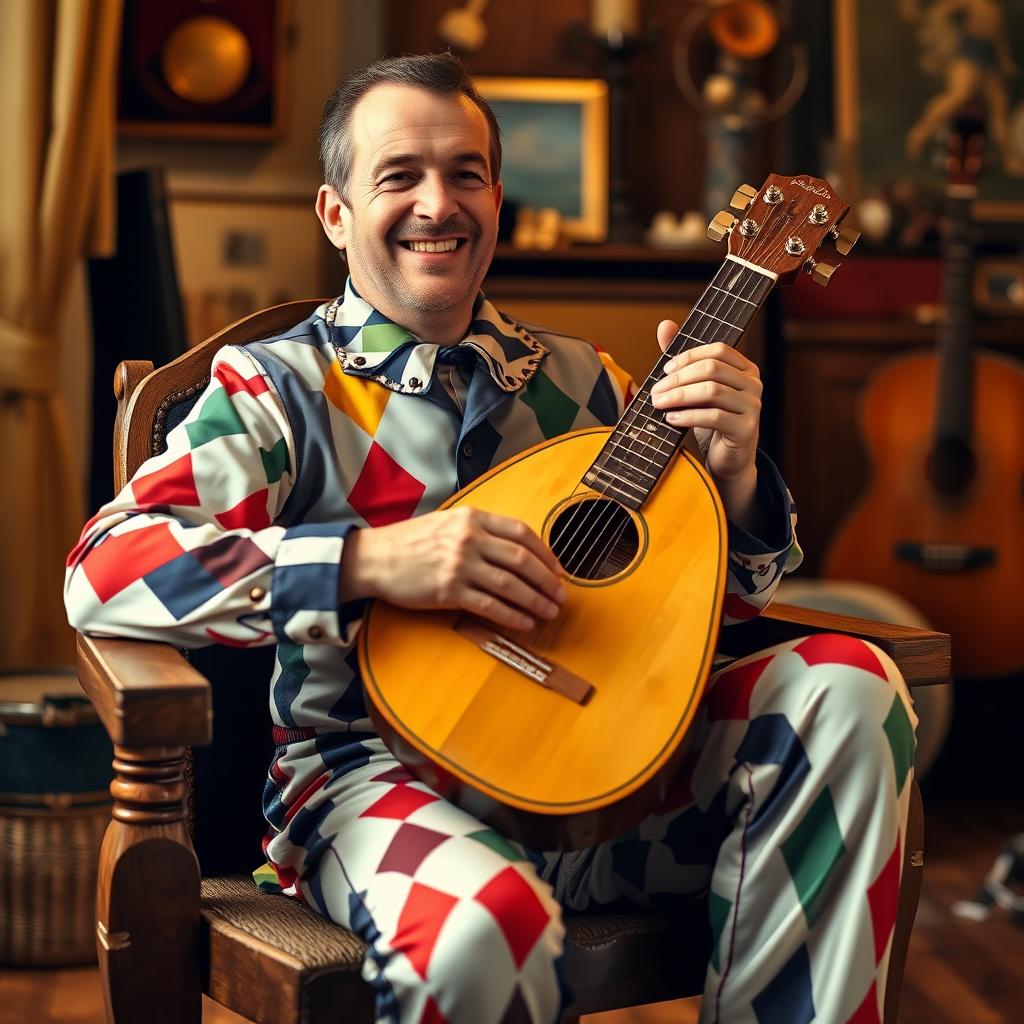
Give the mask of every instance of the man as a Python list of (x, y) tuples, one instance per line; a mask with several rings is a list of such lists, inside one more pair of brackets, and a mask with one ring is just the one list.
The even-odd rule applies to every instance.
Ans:
[[(270, 700), (278, 746), (266, 787), (267, 853), (280, 888), (361, 935), (370, 946), (365, 968), (382, 1021), (554, 1022), (563, 1003), (561, 905), (583, 910), (614, 902), (671, 907), (708, 891), (715, 939), (702, 1011), (706, 1021), (873, 1020), (882, 1001), (906, 813), (914, 721), (904, 685), (884, 654), (857, 641), (830, 638), (774, 649), (718, 673), (699, 723), (690, 767), (669, 803), (626, 837), (566, 857), (517, 847), (415, 781), (376, 737), (365, 711), (352, 644), (363, 599), (375, 596), (411, 608), (461, 608), (517, 630), (557, 616), (566, 591), (558, 561), (538, 536), (510, 516), (435, 509), (457, 489), (505, 457), (545, 438), (544, 398), (557, 389), (576, 408), (571, 428), (615, 422), (628, 399), (628, 380), (612, 362), (578, 339), (525, 327), (498, 313), (478, 292), (495, 244), (501, 189), (498, 126), (455, 57), (434, 55), (381, 61), (355, 76), (329, 100), (320, 130), (324, 175), (316, 210), (331, 241), (346, 254), (350, 275), (344, 295), (284, 335), (219, 353), (208, 389), (167, 445), (87, 527), (69, 568), (67, 598), (72, 622), (81, 629), (197, 645), (211, 642), (279, 644)], [(656, 390), (656, 404), (675, 426), (695, 427), (730, 520), (729, 610), (747, 618), (767, 603), (784, 568), (799, 562), (786, 487), (756, 447), (761, 388), (756, 367), (730, 347), (713, 344), (673, 360)], [(127, 556), (145, 571), (127, 585), (108, 566)], [(678, 328), (666, 320), (657, 332), (664, 347)]]

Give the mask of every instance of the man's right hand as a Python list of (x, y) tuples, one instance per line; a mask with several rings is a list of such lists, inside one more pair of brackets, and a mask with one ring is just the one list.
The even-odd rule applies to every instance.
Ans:
[(384, 527), (351, 531), (346, 538), (341, 563), (339, 598), (344, 601), (376, 596), (401, 607), (431, 609), (462, 609), (514, 630), (527, 630), (536, 626), (536, 618), (554, 619), (567, 594), (560, 578), (565, 573), (552, 551), (530, 527), (515, 519), (466, 507), (438, 511)]

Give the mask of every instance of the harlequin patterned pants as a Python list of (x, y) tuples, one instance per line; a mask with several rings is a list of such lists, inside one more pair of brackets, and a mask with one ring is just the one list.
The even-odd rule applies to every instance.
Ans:
[(897, 903), (916, 723), (903, 680), (884, 653), (855, 639), (825, 635), (789, 643), (735, 663), (716, 674), (702, 710), (697, 741), (667, 802), (635, 831), (590, 850), (563, 855), (524, 852), (412, 779), (380, 745), (369, 763), (328, 781), (309, 799), (331, 803), (318, 828), (326, 841), (316, 869), (301, 884), (304, 898), (370, 944), (363, 973), (376, 990), (378, 1020), (406, 1024), (550, 1024), (557, 1021), (569, 995), (563, 983), (561, 905), (583, 912), (614, 902), (670, 908), (682, 899), (708, 892), (714, 948), (705, 982), (702, 1022), (774, 1024), (871, 1024), (879, 1020)]

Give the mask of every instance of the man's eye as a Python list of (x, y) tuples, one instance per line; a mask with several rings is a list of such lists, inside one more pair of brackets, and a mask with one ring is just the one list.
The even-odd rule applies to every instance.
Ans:
[(479, 172), (466, 170), (468, 171), (459, 171), (457, 176), (463, 179), (471, 180), (477, 182), (483, 182), (484, 180), (482, 176)]
[(381, 182), (382, 184), (391, 183), (399, 183), (411, 179), (410, 172), (395, 172), (384, 177)]

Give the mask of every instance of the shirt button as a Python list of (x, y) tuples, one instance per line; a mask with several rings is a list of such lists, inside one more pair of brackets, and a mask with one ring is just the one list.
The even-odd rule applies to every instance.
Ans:
[(422, 383), (420, 379), (415, 377), (409, 379), (409, 386), (416, 388), (421, 387)]
[(311, 639), (316, 640), (322, 639), (324, 632), (322, 628), (316, 625), (310, 627), (308, 632)]
[(249, 597), (252, 602), (256, 603), (262, 600), (266, 593), (264, 588), (256, 586), (251, 589), (249, 593)]
[(461, 452), (464, 457), (468, 459), (472, 457), (473, 451), (473, 447), (469, 442), (465, 442), (462, 446)]
[(355, 356), (352, 361), (355, 365), (360, 367), (365, 365), (366, 361), (365, 357), (361, 356)]

